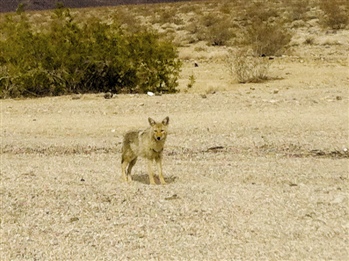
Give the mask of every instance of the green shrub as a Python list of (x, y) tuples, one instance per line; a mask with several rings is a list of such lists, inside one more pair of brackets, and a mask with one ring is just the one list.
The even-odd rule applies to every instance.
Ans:
[(48, 27), (40, 30), (28, 22), (27, 16), (23, 13), (17, 15), (7, 16), (6, 21), (1, 24), (0, 53), (0, 97), (37, 96), (60, 95), (74, 93), (103, 92), (110, 90), (115, 93), (124, 92), (144, 92), (149, 91), (169, 93), (175, 92), (181, 64), (178, 58), (177, 50), (170, 42), (161, 40), (158, 34), (146, 30), (129, 33), (125, 31), (116, 23), (107, 24), (95, 18), (80, 24), (76, 23), (68, 9), (60, 8), (53, 12), (51, 21)]

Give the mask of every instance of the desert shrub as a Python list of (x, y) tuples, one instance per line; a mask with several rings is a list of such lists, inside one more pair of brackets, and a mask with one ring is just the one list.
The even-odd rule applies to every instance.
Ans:
[(252, 22), (248, 27), (245, 33), (245, 37), (244, 38), (247, 44), (251, 46), (256, 55), (264, 55), (268, 56), (279, 55), (283, 53), (286, 49), (291, 40), (292, 36), (290, 32), (287, 28), (282, 22), (277, 20), (272, 22), (266, 21), (261, 21), (258, 19)]
[(193, 87), (196, 81), (196, 79), (194, 75), (192, 73), (189, 77), (189, 81), (187, 85), (187, 89), (188, 87), (189, 89)]
[(183, 19), (179, 16), (177, 10), (175, 9), (170, 5), (155, 5), (153, 11), (151, 15), (151, 20), (150, 18), (151, 23), (163, 25), (168, 23), (170, 24), (172, 23), (176, 25), (183, 25), (184, 23)]
[(231, 39), (235, 37), (235, 34), (232, 29), (229, 22), (224, 19), (223, 19), (218, 21), (218, 22), (206, 29), (206, 39), (210, 45), (219, 46), (221, 46), (228, 45), (231, 40)]
[(307, 36), (304, 42), (304, 44), (311, 45), (313, 45), (315, 41), (314, 37), (310, 36), (308, 38)]
[(218, 15), (214, 13), (210, 13), (203, 15), (201, 19), (201, 24), (206, 27), (208, 27), (212, 26), (217, 23), (218, 23), (220, 19)]
[(230, 51), (227, 57), (227, 65), (233, 77), (240, 83), (259, 83), (265, 81), (269, 79), (268, 75), (270, 64), (270, 60), (266, 57), (260, 57), (255, 55), (252, 49), (245, 48), (241, 48), (234, 52)]
[(199, 40), (207, 41), (208, 44), (218, 46), (228, 45), (231, 40), (235, 35), (232, 29), (232, 24), (229, 16), (218, 16), (217, 14), (209, 13), (210, 14), (203, 15), (199, 21), (193, 21), (191, 27), (186, 27), (190, 32), (196, 34), (196, 38)]
[(307, 11), (310, 9), (310, 5), (309, 0), (295, 0), (291, 1), (284, 2), (286, 3), (284, 4), (289, 5), (290, 9), (290, 18), (292, 21), (297, 20), (305, 20)]
[(160, 39), (158, 34), (145, 30), (130, 33), (124, 30), (116, 23), (105, 24), (96, 17), (81, 24), (76, 23), (68, 9), (60, 8), (53, 12), (51, 21), (48, 27), (41, 31), (37, 29), (29, 22), (25, 14), (7, 16), (6, 21), (1, 24), (0, 57), (0, 97), (35, 96), (60, 95), (64, 94), (111, 91), (115, 93), (122, 92), (141, 92), (152, 91), (168, 93), (175, 92), (181, 64), (176, 50), (172, 43)]
[(228, 15), (232, 13), (234, 2), (233, 3), (230, 1), (223, 1), (221, 4), (220, 8), (219, 6), (219, 11), (223, 13), (224, 14), (228, 14)]
[(122, 27), (127, 29), (128, 32), (136, 32), (140, 30), (142, 30), (141, 25), (140, 19), (137, 18), (134, 14), (132, 15), (129, 13), (132, 11), (128, 10), (122, 9), (118, 9), (112, 14), (110, 19), (114, 22), (115, 22)]
[(193, 3), (189, 4), (184, 4), (179, 7), (179, 11), (182, 13), (191, 13), (189, 12), (197, 13), (201, 12), (201, 6), (197, 4)]
[(335, 0), (331, 1), (325, 0), (321, 0), (320, 2), (320, 6), (323, 11), (324, 11), (325, 15), (323, 19), (323, 24), (333, 29), (342, 29), (346, 27), (349, 23), (349, 10), (348, 12), (349, 5), (347, 0)]
[(244, 31), (243, 44), (247, 44), (251, 46), (256, 55), (279, 55), (283, 53), (291, 39), (291, 35), (290, 31), (286, 25), (286, 22), (283, 16), (279, 12), (283, 12), (283, 8), (277, 7), (277, 1), (256, 1), (245, 5), (246, 11), (245, 24), (243, 25)]
[(269, 21), (270, 19), (274, 19), (279, 16), (277, 9), (272, 7), (272, 3), (271, 3), (267, 1), (255, 1), (257, 2), (252, 2), (249, 4), (245, 4), (246, 10), (246, 17), (248, 20), (261, 22), (265, 21)]

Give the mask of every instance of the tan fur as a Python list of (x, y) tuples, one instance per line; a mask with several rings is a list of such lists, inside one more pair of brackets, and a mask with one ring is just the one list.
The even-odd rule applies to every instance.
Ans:
[(156, 123), (153, 119), (149, 118), (148, 119), (150, 127), (142, 131), (135, 131), (127, 132), (124, 137), (122, 149), (122, 156), (121, 163), (123, 180), (128, 181), (132, 181), (131, 171), (137, 160), (138, 156), (148, 159), (148, 172), (149, 176), (150, 184), (156, 184), (154, 178), (152, 166), (154, 160), (157, 164), (159, 177), (161, 184), (166, 184), (163, 176), (162, 167), (162, 158), (164, 146), (167, 136), (167, 132), (169, 121), (169, 117), (167, 117), (160, 123)]

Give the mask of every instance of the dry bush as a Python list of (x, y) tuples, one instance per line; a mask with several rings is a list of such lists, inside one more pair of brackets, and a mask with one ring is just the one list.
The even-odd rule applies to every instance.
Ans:
[(231, 1), (226, 1), (222, 3), (219, 9), (220, 12), (226, 14), (231, 14), (233, 9), (233, 5), (232, 5)]
[(189, 12), (197, 13), (199, 11), (200, 5), (194, 4), (185, 4), (180, 6), (179, 11), (183, 13), (191, 13)]
[(247, 2), (236, 5), (236, 15), (239, 20), (241, 29), (242, 37), (240, 41), (241, 45), (247, 45), (252, 48), (256, 55), (261, 55), (263, 54), (268, 56), (275, 55), (282, 55), (291, 39), (291, 34), (284, 17), (281, 13), (281, 11), (283, 15), (285, 7), (280, 7), (277, 2), (273, 1), (264, 2), (262, 1), (251, 2)]
[(235, 37), (235, 34), (232, 29), (233, 25), (231, 18), (229, 15), (224, 16), (220, 16), (216, 13), (210, 13), (200, 17), (199, 19), (194, 19), (194, 21), (186, 27), (186, 30), (190, 32), (192, 35), (195, 34), (197, 41), (206, 41), (210, 45), (219, 46), (228, 45), (233, 37)]
[(151, 16), (151, 23), (155, 24), (159, 24), (161, 25), (166, 24), (170, 23), (168, 24), (174, 23), (172, 24), (180, 25), (184, 24), (184, 22), (182, 18), (176, 15), (178, 12), (171, 6), (162, 5), (160, 6), (156, 6)]
[(311, 45), (312, 45), (316, 42), (315, 41), (314, 37), (310, 36), (306, 37), (306, 38), (304, 42), (304, 44)]
[(137, 32), (142, 30), (143, 29), (141, 25), (140, 19), (136, 18), (134, 13), (130, 13), (128, 10), (118, 9), (117, 11), (110, 16), (110, 20), (114, 23), (119, 23), (122, 27), (126, 29), (130, 32)]
[(227, 64), (231, 73), (236, 80), (240, 83), (257, 83), (265, 81), (269, 79), (268, 75), (270, 64), (269, 58), (264, 57), (259, 57), (254, 55), (254, 51), (252, 49), (242, 48), (234, 52), (230, 52), (227, 58)]
[(254, 2), (251, 4), (246, 6), (246, 15), (248, 20), (261, 22), (264, 21), (269, 21), (270, 19), (274, 19), (278, 17), (279, 15), (278, 10), (271, 5), (271, 3), (261, 2)]
[(258, 20), (254, 20), (247, 30), (245, 34), (245, 39), (247, 44), (251, 46), (256, 55), (265, 55), (267, 56), (280, 55), (287, 49), (287, 45), (290, 43), (292, 36), (289, 30), (284, 25), (282, 21), (266, 22), (262, 22)]
[(294, 21), (297, 20), (306, 20), (306, 14), (310, 7), (310, 5), (309, 0), (295, 0), (291, 1), (288, 1), (284, 3), (290, 6), (290, 20)]
[(331, 1), (325, 0), (321, 0), (320, 2), (320, 6), (323, 11), (324, 11), (325, 15), (323, 19), (323, 25), (331, 28), (336, 30), (345, 28), (349, 23), (349, 14), (348, 10), (349, 8), (349, 4), (348, 0), (335, 0)]
[(201, 21), (200, 20), (201, 24), (205, 27), (209, 27), (212, 26), (218, 22), (219, 22), (220, 19), (218, 15), (214, 13), (209, 13), (207, 14), (202, 16)]
[(206, 39), (210, 45), (219, 46), (228, 45), (232, 38), (236, 36), (234, 32), (231, 29), (229, 25), (229, 21), (227, 21), (223, 19), (218, 22), (212, 26), (207, 29), (206, 35)]

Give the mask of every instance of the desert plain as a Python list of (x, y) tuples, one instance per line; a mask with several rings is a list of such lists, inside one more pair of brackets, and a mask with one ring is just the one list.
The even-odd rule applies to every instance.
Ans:
[[(75, 98), (71, 96), (1, 100), (0, 251), (0, 260), (348, 260), (349, 207), (348, 202), (348, 100), (348, 66), (349, 30), (327, 31), (314, 26), (298, 28), (293, 38), (292, 52), (272, 59), (269, 73), (272, 78), (266, 82), (239, 84), (234, 80), (224, 58), (229, 53), (226, 47), (208, 46), (200, 42), (179, 47), (179, 56), (183, 61), (178, 93), (158, 95), (136, 94), (120, 94), (106, 100), (103, 94), (85, 94)], [(134, 168), (133, 182), (127, 184), (121, 180), (120, 153), (123, 134), (129, 130), (146, 128), (148, 116), (161, 121), (166, 116), (170, 117), (170, 131), (164, 152), (164, 172), (167, 185), (149, 185), (145, 160), (140, 159)], [(195, 82), (191, 89), (187, 87), (189, 75), (195, 75)], [(312, 44), (304, 44), (308, 34), (313, 37)]]

